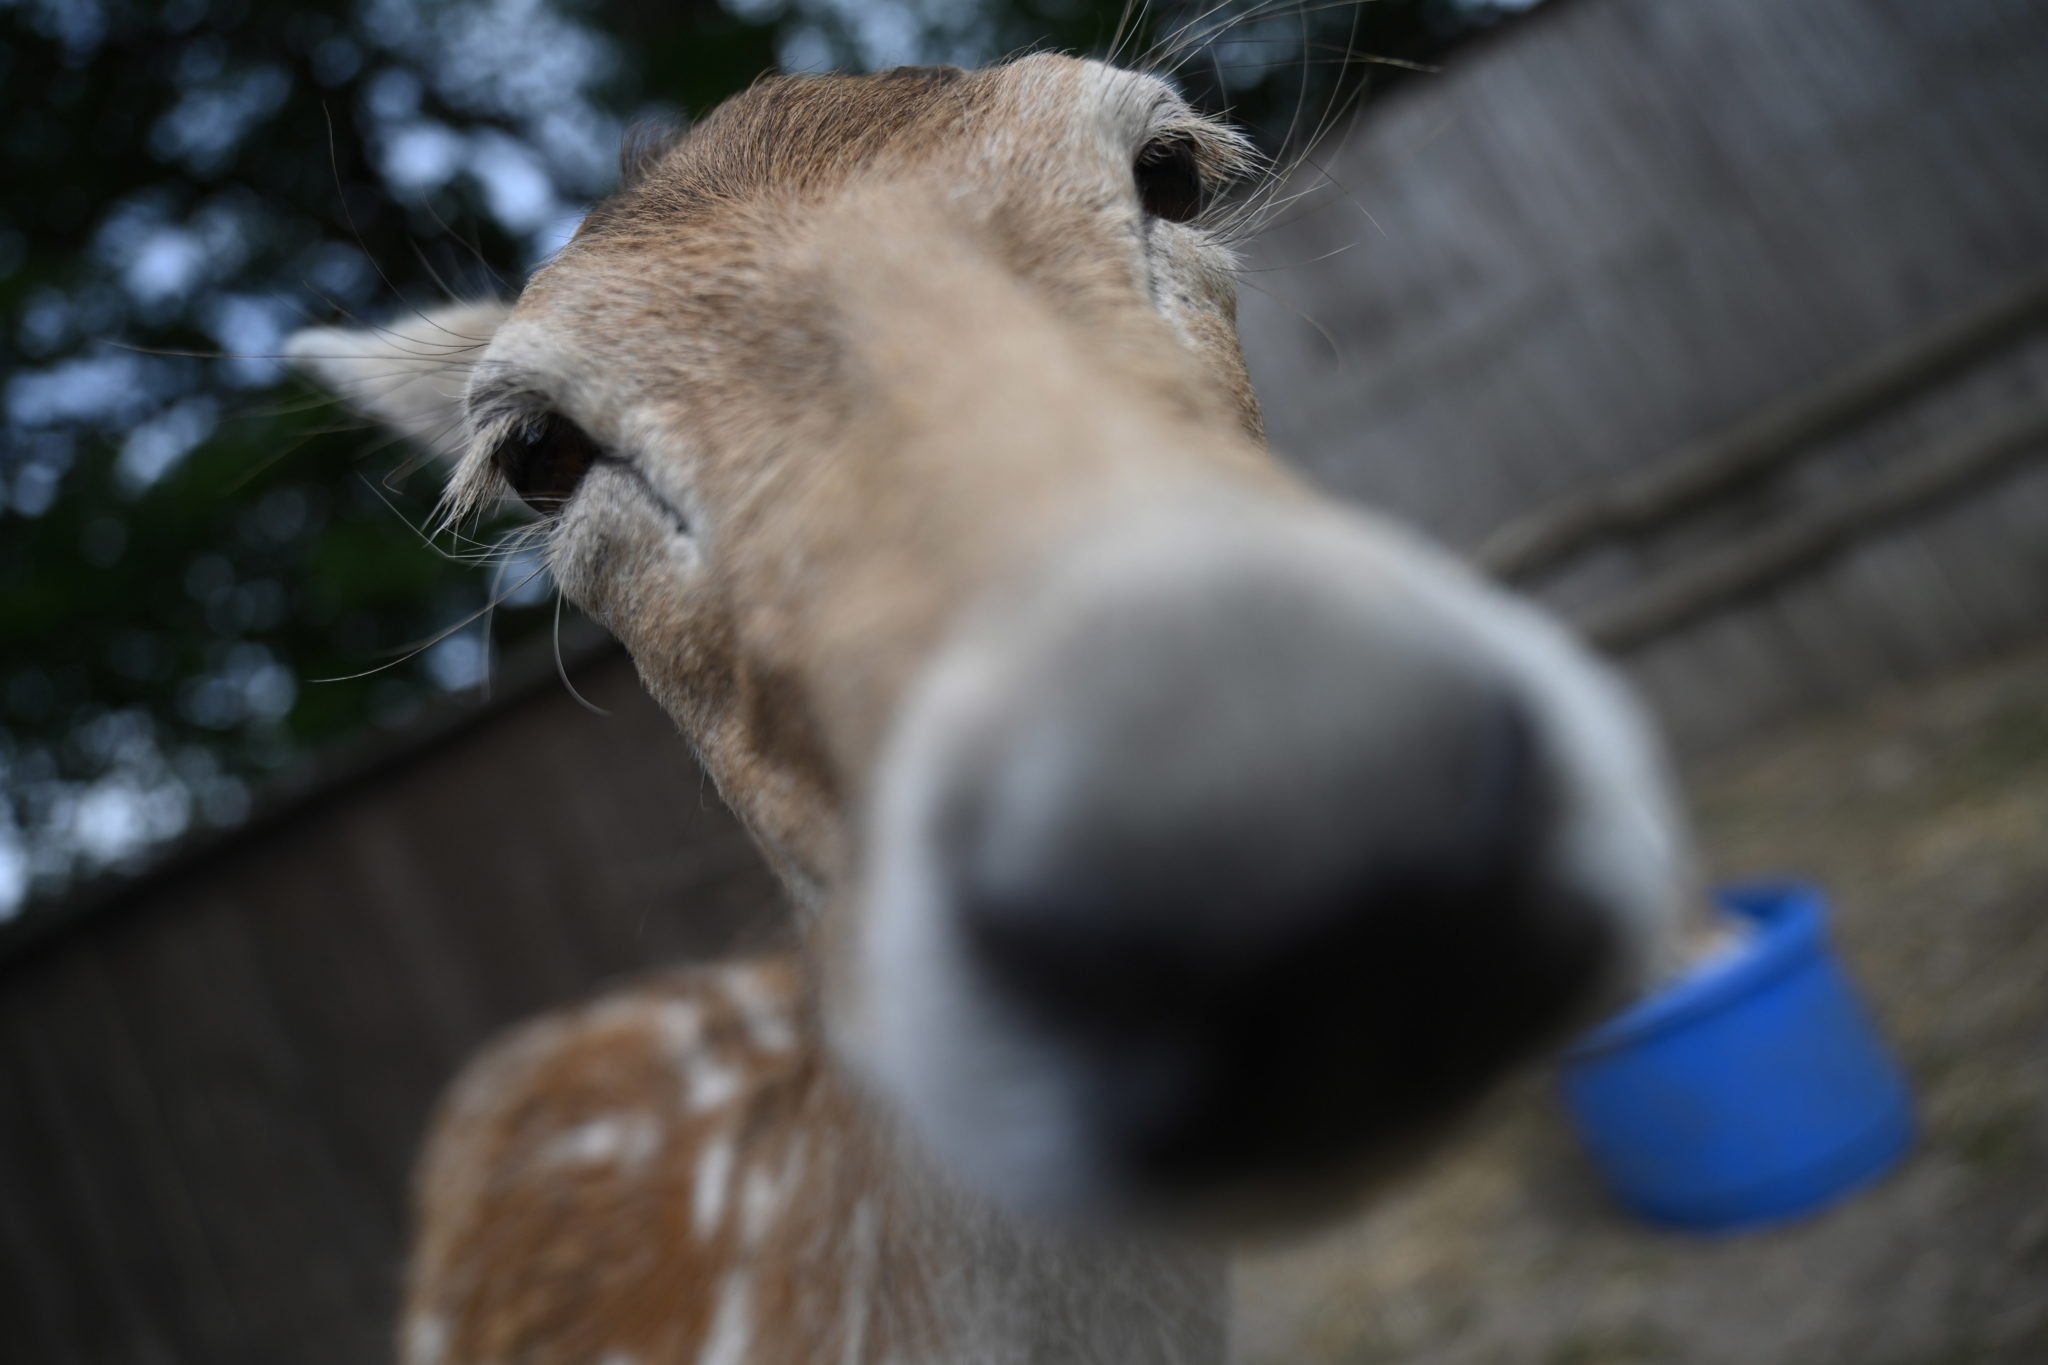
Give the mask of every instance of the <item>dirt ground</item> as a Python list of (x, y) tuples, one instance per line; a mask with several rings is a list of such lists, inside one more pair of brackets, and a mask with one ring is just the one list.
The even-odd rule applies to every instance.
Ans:
[(1818, 879), (1834, 897), (1836, 945), (1915, 1084), (1924, 1132), (1903, 1168), (1836, 1208), (1784, 1229), (1709, 1240), (1651, 1231), (1609, 1207), (1582, 1161), (1546, 1084), (1528, 1085), (1415, 1182), (1316, 1246), (1250, 1262), (1240, 1278), (1240, 1356), (1247, 1362), (1566, 1365), (1961, 1365), (1962, 1361), (2048, 1364), (2048, 652), (2036, 652), (1728, 753), (1696, 767), (1688, 783), (1710, 871), (1723, 878), (1789, 873)]

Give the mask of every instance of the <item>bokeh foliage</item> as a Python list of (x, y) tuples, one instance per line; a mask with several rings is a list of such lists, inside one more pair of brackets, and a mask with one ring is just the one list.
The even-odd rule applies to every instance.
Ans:
[[(401, 725), (435, 694), (478, 684), (495, 654), (545, 632), (556, 618), (543, 578), (429, 649), (407, 652), (479, 613), (495, 592), (491, 575), (430, 552), (413, 529), (433, 504), (434, 475), (287, 376), (275, 358), (284, 334), (306, 321), (378, 316), (453, 293), (502, 292), (571, 230), (579, 207), (607, 188), (620, 127), (644, 113), (702, 111), (767, 68), (984, 60), (1033, 45), (1103, 52), (1124, 6), (1068, 0), (180, 0), (0, 0), (0, 95), (7, 175), (0, 210), (0, 780), (0, 916), (199, 824), (237, 821), (268, 777), (370, 727)], [(1153, 3), (1142, 6), (1133, 52), (1198, 24), (1179, 74), (1190, 93), (1279, 143), (1295, 119), (1402, 72), (1355, 58), (1430, 59), (1514, 5), (1427, 0)]]

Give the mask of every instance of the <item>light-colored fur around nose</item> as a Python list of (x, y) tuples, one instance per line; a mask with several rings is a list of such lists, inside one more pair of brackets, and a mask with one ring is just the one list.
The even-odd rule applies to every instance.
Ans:
[[(879, 1079), (957, 1166), (1024, 1207), (1072, 1212), (1119, 1203), (1115, 1172), (1090, 1145), (1090, 1096), (1058, 1044), (990, 985), (963, 932), (952, 836), (962, 785), (986, 782), (989, 764), (1022, 762), (1020, 811), (1101, 800), (1070, 785), (1084, 773), (1162, 811), (1248, 804), (1276, 823), (1323, 827), (1350, 819), (1361, 842), (1389, 819), (1371, 804), (1417, 801), (1435, 778), (1429, 749), (1402, 742), (1403, 732), (1429, 725), (1447, 688), (1498, 694), (1530, 717), (1546, 805), (1535, 876), (1610, 916), (1616, 951), (1602, 985), (1581, 1001), (1578, 1018), (1614, 1002), (1664, 965), (1678, 915), (1685, 860), (1654, 742), (1629, 696), (1546, 617), (1499, 593), (1403, 531), (1331, 509), (1199, 499), (1168, 504), (1070, 545), (1029, 595), (992, 602), (927, 668), (904, 708), (885, 760), (862, 917), (860, 982), (873, 986), (854, 1015)], [(1286, 641), (1297, 659), (1328, 655), (1326, 670), (1294, 668), (1276, 712), (1261, 691), (1259, 658), (1235, 658), (1238, 716), (1218, 715), (1159, 740), (1159, 751), (1111, 772), (1089, 755), (1008, 748), (1017, 718), (1032, 716), (1039, 744), (1057, 748), (1060, 712), (1088, 713), (1087, 679), (1156, 690), (1164, 713), (1190, 654), (1186, 624), (1223, 641), (1287, 631), (1290, 617), (1332, 638)], [(1364, 752), (1374, 786), (1348, 814), (1322, 803), (1339, 795), (1307, 764), (1288, 772), (1261, 762), (1254, 746), (1335, 745), (1340, 766), (1377, 736), (1390, 758), (1384, 766)], [(1322, 691), (1324, 715), (1366, 714), (1343, 733), (1285, 708), (1312, 705), (1301, 686)], [(1041, 815), (993, 836), (1049, 852)], [(1232, 620), (1249, 582), (1270, 602), (1259, 621)], [(1390, 1153), (1359, 1150), (1358, 1179), (1384, 1174)], [(1426, 656), (1423, 668), (1386, 667), (1387, 651)], [(1247, 902), (1241, 913), (1255, 919), (1274, 907)], [(1247, 741), (1245, 724), (1265, 726), (1264, 741)]]

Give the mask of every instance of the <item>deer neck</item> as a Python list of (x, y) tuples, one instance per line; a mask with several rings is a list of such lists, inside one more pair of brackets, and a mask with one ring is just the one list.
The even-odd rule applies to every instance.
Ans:
[(821, 1063), (812, 1070), (812, 1113), (837, 1112), (836, 1139), (864, 1156), (848, 1164), (827, 1225), (849, 1240), (842, 1263), (868, 1266), (891, 1282), (884, 1321), (869, 1324), (876, 1335), (903, 1348), (889, 1358), (980, 1365), (1053, 1360), (1089, 1365), (1205, 1365), (1223, 1360), (1227, 1334), (1227, 1263), (1222, 1249), (1035, 1219), (1018, 1214), (964, 1185), (931, 1158), (895, 1118), (831, 1060), (825, 1043), (811, 1037)]

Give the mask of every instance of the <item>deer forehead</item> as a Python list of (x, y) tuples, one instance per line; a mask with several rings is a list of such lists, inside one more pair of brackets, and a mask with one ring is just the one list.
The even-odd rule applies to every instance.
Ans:
[[(1189, 139), (1206, 171), (1222, 179), (1244, 169), (1247, 153), (1236, 133), (1193, 112), (1166, 81), (1091, 61), (1043, 54), (984, 71), (913, 71), (870, 76), (771, 79), (725, 103), (619, 194), (594, 209), (575, 239), (531, 281), (472, 376), (472, 394), (515, 380), (569, 409), (595, 429), (643, 393), (704, 384), (742, 359), (758, 363), (765, 349), (788, 369), (802, 364), (792, 351), (819, 343), (825, 278), (848, 218), (928, 214), (937, 205), (968, 219), (997, 220), (1002, 247), (1027, 274), (1057, 268), (1065, 288), (1085, 287), (1090, 264), (1111, 285), (1127, 282), (1126, 261), (1088, 257), (1080, 219), (1125, 208), (1131, 155), (1150, 136), (1170, 130)], [(905, 239), (918, 237), (918, 223), (905, 221)]]

